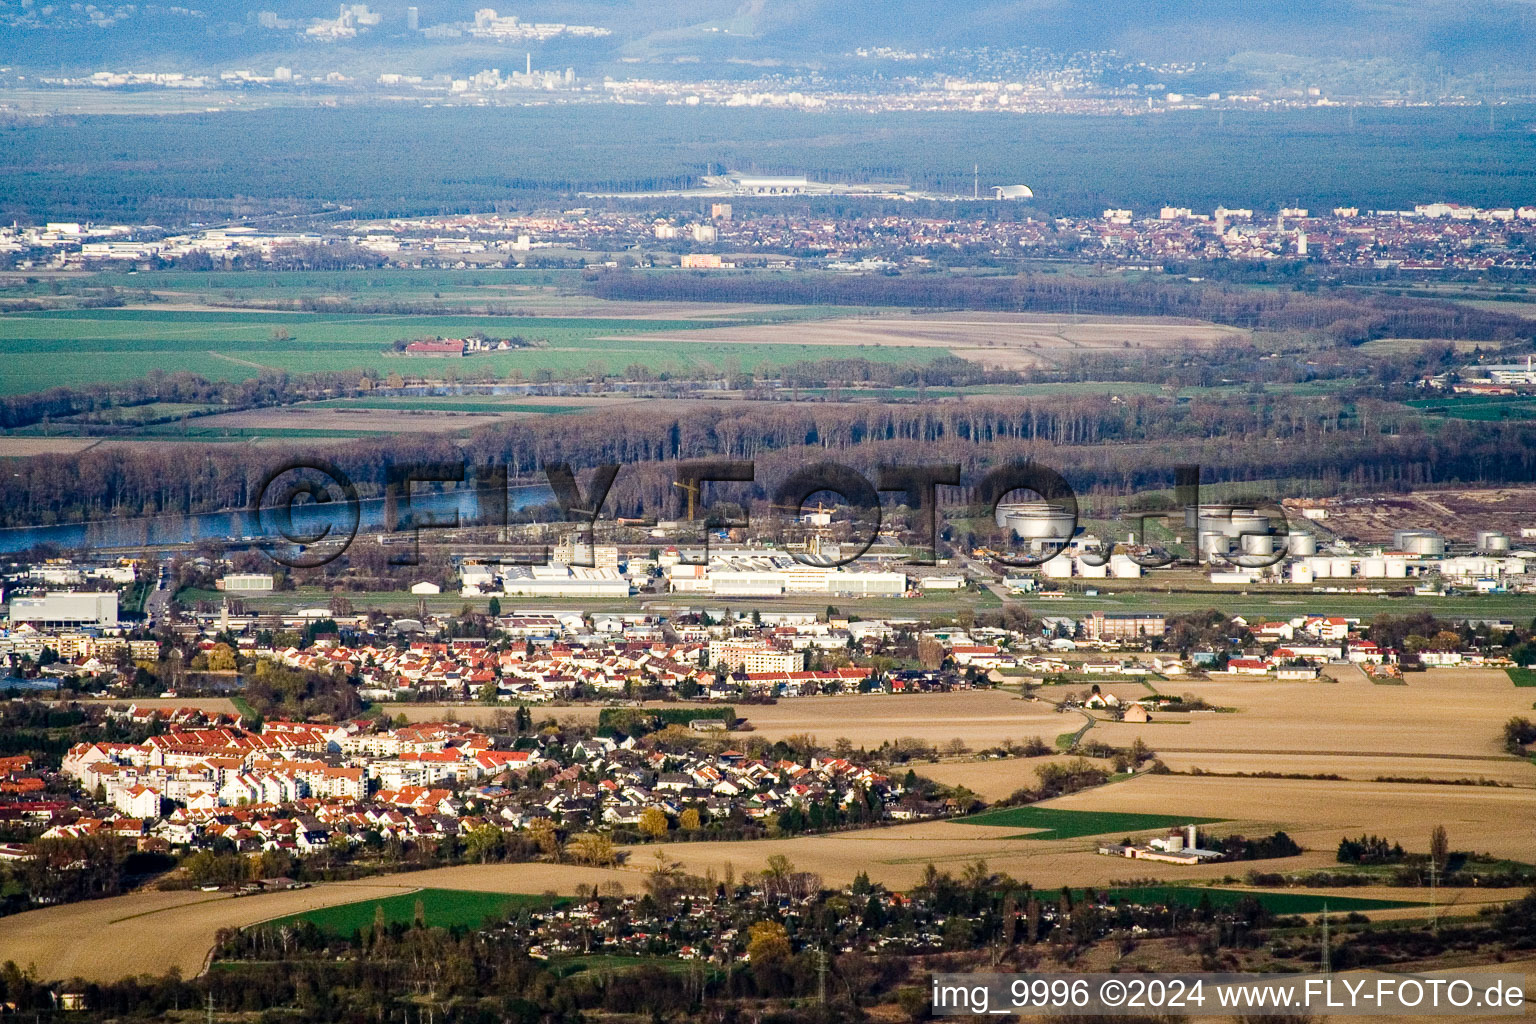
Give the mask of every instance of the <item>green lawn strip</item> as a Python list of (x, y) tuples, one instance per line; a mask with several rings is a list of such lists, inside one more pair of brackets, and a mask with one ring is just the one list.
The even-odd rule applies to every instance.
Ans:
[(530, 403), (500, 402), (494, 400), (470, 401), (439, 400), (429, 397), (403, 397), (398, 399), (387, 398), (354, 400), (335, 399), (297, 405), (295, 409), (319, 409), (364, 410), (481, 413), (526, 413), (565, 414), (592, 411), (600, 407), (592, 405), (534, 404)]
[(1513, 684), (1518, 687), (1536, 687), (1536, 669), (1524, 668), (1511, 668), (1506, 671)]
[[(563, 956), (549, 959), (548, 966), (550, 972), (561, 978), (584, 972), (620, 972), (650, 966), (671, 973), (681, 973), (690, 969), (690, 963), (680, 959), (645, 956), (598, 953), (584, 956)], [(719, 971), (710, 971), (713, 975)]]
[[(1113, 888), (1107, 890), (1108, 899), (1118, 903), (1147, 904), (1175, 904), (1186, 907), (1198, 907), (1207, 902), (1214, 908), (1230, 908), (1249, 896), (1255, 898), (1270, 912), (1279, 915), (1320, 913), (1325, 907), (1330, 912), (1350, 912), (1426, 906), (1425, 902), (1266, 890), (1241, 890), (1181, 885), (1151, 885)], [(1060, 890), (1037, 893), (1042, 901), (1053, 902), (1059, 899)], [(1073, 900), (1081, 900), (1083, 890), (1072, 890)]]
[(996, 809), (957, 819), (955, 823), (999, 827), (1017, 827), (1045, 830), (1006, 838), (1048, 840), (1112, 834), (1121, 834), (1161, 828), (1169, 828), (1191, 824), (1206, 824), (1226, 820), (1163, 814), (1074, 810), (1033, 806)]
[(541, 908), (549, 905), (549, 898), (541, 895), (512, 894), (430, 888), (393, 896), (364, 900), (298, 913), (266, 922), (266, 926), (281, 927), (307, 921), (328, 934), (345, 937), (374, 923), (377, 908), (383, 907), (385, 923), (409, 925), (414, 921), (416, 904), (421, 901), (426, 926), (448, 928), (459, 926), (478, 929), (490, 921), (503, 919), (523, 908)]

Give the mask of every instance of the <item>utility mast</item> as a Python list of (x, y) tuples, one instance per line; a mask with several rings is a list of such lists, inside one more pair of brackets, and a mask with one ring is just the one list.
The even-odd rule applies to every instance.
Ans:
[(1331, 962), (1329, 938), (1329, 926), (1327, 905), (1325, 901), (1323, 907), (1321, 921), (1321, 952), (1320, 961), (1321, 971), (1325, 976), (1331, 974)]
[(973, 164), (973, 199), (979, 199), (979, 164)]
[(1430, 893), (1431, 897), (1430, 920), (1432, 934), (1437, 935), (1438, 931), (1437, 875), (1437, 866), (1433, 854), (1430, 859)]

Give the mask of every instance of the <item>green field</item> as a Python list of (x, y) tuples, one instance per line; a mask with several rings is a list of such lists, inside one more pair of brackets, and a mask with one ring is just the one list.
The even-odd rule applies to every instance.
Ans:
[(1512, 668), (1505, 670), (1516, 687), (1536, 687), (1536, 669), (1524, 668)]
[[(116, 382), (144, 377), (153, 372), (186, 372), (217, 380), (242, 380), (270, 372), (306, 373), (372, 370), (382, 374), (535, 379), (543, 370), (555, 375), (622, 372), (636, 364), (655, 374), (770, 371), (793, 362), (853, 358), (889, 363), (926, 363), (949, 354), (947, 349), (876, 346), (773, 345), (645, 340), (648, 334), (702, 330), (743, 320), (597, 318), (554, 316), (407, 315), (113, 308), (0, 314), (0, 354), (8, 368), (0, 381), (0, 394), (20, 394), (54, 387)], [(493, 337), (524, 337), (540, 346), (464, 358), (402, 357), (389, 350), (396, 339), (423, 336), (463, 336), (478, 331)]]
[[(592, 955), (559, 957), (549, 960), (549, 971), (559, 977), (565, 977), (584, 972), (599, 972), (616, 973), (649, 966), (673, 973), (683, 973), (696, 968), (685, 960), (658, 957), (612, 954), (590, 954)], [(718, 969), (710, 969), (709, 973), (714, 976), (719, 973)]]
[(412, 924), (417, 902), (422, 902), (424, 919), (427, 927), (457, 927), (478, 928), (490, 921), (503, 919), (521, 909), (547, 906), (550, 900), (543, 896), (480, 892), (429, 888), (396, 896), (343, 904), (284, 917), (265, 923), (272, 928), (308, 921), (327, 934), (344, 937), (373, 924), (378, 908), (382, 907), (386, 924)]
[(958, 819), (956, 823), (997, 827), (1014, 827), (1046, 830), (1008, 838), (1049, 840), (1134, 832), (1193, 824), (1206, 824), (1223, 820), (1162, 814), (1082, 811), (1034, 806), (1022, 806), (997, 809)]
[[(1172, 903), (1186, 907), (1199, 907), (1204, 901), (1217, 908), (1230, 908), (1246, 897), (1254, 897), (1273, 914), (1282, 915), (1319, 913), (1323, 910), (1342, 913), (1424, 906), (1421, 902), (1392, 900), (1267, 890), (1238, 890), (1176, 885), (1151, 885), (1108, 889), (1107, 895), (1113, 902), (1143, 904), (1154, 903)], [(1047, 901), (1059, 899), (1059, 890), (1039, 893), (1040, 898)], [(1081, 899), (1083, 892), (1073, 891), (1074, 900)]]
[(1404, 404), (1422, 411), (1427, 415), (1480, 421), (1525, 420), (1536, 418), (1536, 396), (1521, 395), (1517, 396), (1475, 396), (1412, 400)]
[[(1277, 589), (1272, 593), (1244, 593), (1236, 589), (1192, 593), (1149, 589), (1096, 596), (1078, 594), (1062, 599), (1041, 599), (1030, 594), (1008, 603), (1028, 609), (1034, 614), (1079, 616), (1097, 609), (1109, 611), (1146, 610), (1173, 614), (1219, 607), (1229, 614), (1270, 618), (1316, 613), (1358, 616), (1367, 619), (1379, 614), (1405, 615), (1424, 610), (1443, 617), (1510, 617), (1522, 622), (1529, 618), (1530, 595), (1515, 594), (1469, 595), (1452, 598), (1411, 597), (1398, 599), (1365, 595), (1295, 593)], [(996, 610), (1004, 605), (990, 590), (982, 592), (941, 593), (922, 598), (847, 598), (835, 602), (843, 612), (865, 618), (885, 616), (943, 616), (965, 611)], [(592, 612), (635, 610), (650, 603), (708, 605), (705, 594), (690, 602), (648, 595), (625, 598), (544, 598), (526, 601), (527, 606), (576, 609)], [(312, 588), (247, 598), (247, 606), (267, 613), (309, 607), (328, 598), (324, 591)], [(412, 609), (420, 598), (401, 590), (364, 592), (349, 595), (358, 608)], [(788, 595), (743, 604), (768, 611), (824, 611), (828, 599), (814, 595)], [(466, 603), (483, 608), (488, 599), (446, 594), (426, 599), (430, 611), (454, 613)], [(207, 599), (217, 603), (223, 594), (211, 593)]]
[[(1508, 617), (1521, 622), (1530, 617), (1531, 597), (1519, 594), (1461, 595), (1446, 597), (1416, 596), (1391, 597), (1384, 595), (1337, 593), (1315, 593), (1265, 585), (1175, 592), (1149, 588), (1108, 593), (1103, 590), (1096, 596), (1079, 593), (1046, 600), (1028, 594), (1015, 602), (1040, 615), (1057, 614), (1075, 616), (1096, 610), (1114, 612), (1146, 610), (1174, 614), (1217, 608), (1230, 615), (1272, 618), (1318, 613), (1355, 616), (1368, 620), (1378, 615), (1406, 615), (1426, 611), (1441, 617)], [(1123, 586), (1123, 581), (1112, 581), (1115, 586)]]
[(428, 396), (403, 396), (398, 398), (385, 397), (361, 399), (333, 399), (310, 403), (302, 403), (294, 408), (309, 409), (428, 411), (481, 414), (526, 413), (557, 415), (579, 413), (591, 410), (593, 406), (555, 404), (543, 405), (520, 402), (513, 399), (499, 401), (490, 395), (479, 401)]

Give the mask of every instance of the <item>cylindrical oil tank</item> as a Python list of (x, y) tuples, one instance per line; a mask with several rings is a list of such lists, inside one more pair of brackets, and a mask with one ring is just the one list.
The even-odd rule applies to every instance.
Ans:
[(1437, 532), (1426, 530), (1399, 530), (1394, 535), (1394, 543), (1399, 550), (1416, 555), (1434, 557), (1439, 557), (1445, 555), (1445, 541)]
[(1073, 516), (1060, 506), (1049, 502), (1027, 502), (998, 505), (996, 510), (995, 521), (998, 526), (1010, 530), (1024, 540), (1049, 539), (1066, 541), (1072, 537), (1074, 526)]
[(1110, 573), (1117, 578), (1140, 578), (1143, 573), (1143, 567), (1128, 555), (1122, 554), (1113, 554), (1110, 560)]
[(1387, 578), (1396, 579), (1403, 579), (1407, 577), (1407, 560), (1400, 557), (1394, 557), (1388, 556), (1385, 560)]
[(1290, 579), (1293, 584), (1310, 584), (1314, 582), (1314, 574), (1311, 566), (1304, 562), (1297, 562), (1290, 567)]
[(1330, 576), (1337, 578), (1348, 578), (1352, 576), (1352, 561), (1348, 558), (1332, 558), (1330, 568)]
[(1362, 559), (1360, 565), (1360, 575), (1367, 578), (1377, 579), (1386, 577), (1387, 572), (1386, 561), (1384, 557), (1376, 556), (1371, 556)]
[(1504, 554), (1511, 550), (1510, 538), (1504, 533), (1497, 531), (1479, 531), (1477, 535), (1477, 549), (1490, 554)]
[(1241, 537), (1241, 547), (1243, 554), (1258, 557), (1267, 557), (1274, 554), (1276, 537), (1266, 534), (1248, 534)]
[(1045, 577), (1055, 579), (1063, 579), (1072, 577), (1073, 559), (1064, 552), (1058, 554), (1042, 563), (1041, 570)]
[(1317, 551), (1317, 542), (1315, 536), (1308, 533), (1296, 532), (1288, 535), (1286, 544), (1289, 554), (1294, 557), (1303, 557), (1315, 555)]
[(1238, 510), (1237, 506), (1225, 504), (1202, 504), (1198, 506), (1187, 506), (1185, 510), (1185, 528), (1197, 529), (1200, 533), (1215, 532), (1230, 536), (1234, 535), (1233, 514)]
[(1233, 512), (1231, 518), (1233, 536), (1267, 536), (1271, 534), (1272, 528), (1272, 521), (1270, 515), (1250, 509), (1240, 509)]

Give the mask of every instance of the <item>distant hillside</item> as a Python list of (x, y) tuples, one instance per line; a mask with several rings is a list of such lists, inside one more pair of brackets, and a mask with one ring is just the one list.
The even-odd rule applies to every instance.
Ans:
[[(1312, 0), (1300, 5), (1265, 0), (975, 0), (957, 5), (918, 0), (700, 0), (684, 5), (665, 0), (538, 0), (417, 3), (422, 25), (472, 19), (475, 8), (488, 5), (527, 21), (561, 21), (606, 26), (614, 35), (561, 48), (578, 51), (594, 62), (617, 59), (738, 58), (812, 63), (859, 46), (924, 47), (1042, 47), (1061, 50), (1113, 48), (1145, 60), (1224, 60), (1239, 53), (1356, 59), (1379, 57), (1426, 62), (1456, 75), (1489, 63), (1525, 68), (1536, 65), (1536, 0)], [(230, 0), (190, 7), (49, 5), (0, 0), (0, 50), (9, 62), (58, 69), (171, 60), (220, 63), (284, 53), (324, 55), (443, 46), (406, 31), (406, 3), (394, 0), (371, 2), (383, 21), (354, 39), (323, 43), (301, 37), (310, 18), (335, 17), (338, 5), (320, 0)]]

